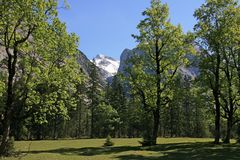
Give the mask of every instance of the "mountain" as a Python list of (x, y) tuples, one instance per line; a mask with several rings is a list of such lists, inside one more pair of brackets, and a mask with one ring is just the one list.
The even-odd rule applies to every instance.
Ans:
[[(83, 74), (84, 72), (86, 76), (89, 76), (91, 72), (91, 66), (93, 63), (92, 61), (87, 58), (87, 57), (83, 52), (79, 51), (78, 50), (77, 59), (78, 63), (79, 63), (81, 68), (83, 72)], [(103, 85), (106, 84), (106, 81), (109, 75), (109, 73), (101, 68), (100, 69), (97, 65), (97, 74), (98, 74), (100, 79), (100, 83)]]
[(6, 55), (4, 47), (3, 48), (0, 44), (0, 61), (6, 57)]
[(93, 58), (92, 62), (98, 67), (103, 70), (107, 72), (106, 79), (112, 77), (117, 74), (117, 73), (119, 66), (120, 62), (119, 61), (114, 59), (111, 57), (100, 54), (98, 55), (94, 58)]
[(135, 55), (140, 55), (144, 54), (144, 52), (136, 48), (135, 48), (131, 50), (129, 49), (124, 49), (120, 57), (120, 65), (118, 71), (118, 72), (123, 73), (125, 72), (125, 69), (131, 67), (132, 64), (128, 61)]
[[(80, 67), (83, 73), (84, 73), (88, 78), (91, 72), (91, 65), (93, 65), (93, 64), (87, 57), (84, 53), (78, 50), (75, 52), (77, 52), (76, 57), (77, 61), (80, 65)], [(98, 67), (97, 68), (97, 73), (99, 76), (100, 82), (102, 86), (106, 85), (106, 79), (108, 78), (109, 74), (108, 72)], [(3, 59), (7, 57), (6, 51), (5, 51), (4, 47), (0, 45), (0, 63)], [(0, 70), (2, 69), (1, 67), (2, 63), (1, 63), (0, 64)]]

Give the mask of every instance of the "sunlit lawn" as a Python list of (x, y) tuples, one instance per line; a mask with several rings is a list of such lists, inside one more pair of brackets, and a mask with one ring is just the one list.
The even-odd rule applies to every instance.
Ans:
[(21, 153), (16, 157), (3, 158), (6, 160), (15, 160), (19, 159), (26, 160), (100, 160), (111, 159), (128, 160), (126, 159), (135, 160), (174, 160), (172, 159), (181, 160), (187, 160), (191, 159), (196, 160), (240, 160), (240, 145), (235, 144), (233, 143), (229, 145), (215, 145), (210, 142), (214, 141), (212, 139), (194, 138), (158, 138), (158, 145), (151, 147), (141, 147), (138, 142), (142, 139), (132, 138), (134, 139), (112, 139), (115, 144), (113, 147), (103, 147), (104, 139), (89, 139), (71, 140), (27, 141), (16, 142), (16, 149)]

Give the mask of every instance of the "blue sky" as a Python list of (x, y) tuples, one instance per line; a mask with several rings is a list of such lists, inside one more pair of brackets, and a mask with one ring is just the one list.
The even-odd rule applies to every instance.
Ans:
[[(59, 16), (62, 21), (66, 23), (68, 32), (73, 32), (77, 34), (80, 38), (80, 42), (79, 49), (85, 53), (90, 60), (98, 54), (103, 54), (118, 59), (120, 58), (120, 55), (125, 48), (133, 49), (136, 45), (136, 41), (131, 37), (131, 34), (137, 34), (138, 32), (136, 28), (137, 25), (143, 18), (141, 14), (150, 4), (150, 0), (68, 0), (68, 4), (70, 5), (70, 9), (59, 9)], [(193, 15), (195, 9), (199, 7), (205, 0), (162, 0), (163, 3), (168, 3), (170, 10), (170, 19), (173, 24), (181, 24), (184, 31), (191, 31), (196, 21)]]

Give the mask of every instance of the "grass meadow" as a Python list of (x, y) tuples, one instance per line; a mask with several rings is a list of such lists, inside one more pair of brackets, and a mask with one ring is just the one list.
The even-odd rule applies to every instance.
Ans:
[(19, 141), (15, 142), (15, 147), (18, 152), (16, 156), (4, 158), (1, 159), (6, 160), (110, 160), (114, 159), (121, 160), (187, 160), (193, 159), (194, 160), (240, 160), (240, 145), (236, 144), (233, 140), (232, 143), (227, 145), (223, 144), (219, 145), (215, 145), (212, 143), (213, 139), (205, 138), (158, 138), (158, 145), (150, 147), (141, 147), (138, 141), (141, 141), (141, 139), (135, 138), (130, 139), (126, 138), (115, 138), (117, 139), (112, 139), (115, 145), (111, 147), (102, 147), (106, 139), (89, 139), (67, 140), (53, 140), (31, 141)]

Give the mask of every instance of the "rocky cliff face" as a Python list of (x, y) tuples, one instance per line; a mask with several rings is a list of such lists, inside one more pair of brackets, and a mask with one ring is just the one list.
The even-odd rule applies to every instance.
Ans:
[(130, 61), (129, 60), (135, 55), (139, 55), (144, 54), (144, 52), (136, 48), (135, 48), (131, 50), (129, 49), (124, 49), (120, 57), (120, 65), (118, 71), (120, 73), (124, 73), (126, 69), (132, 65)]
[[(135, 48), (131, 50), (129, 49), (125, 49), (122, 53), (120, 59), (120, 65), (118, 71), (120, 73), (126, 74), (126, 68), (131, 67), (131, 62), (128, 61), (135, 55), (133, 54), (139, 55), (144, 54), (144, 52), (138, 49)], [(186, 67), (185, 66), (181, 66), (179, 69), (179, 71), (183, 76), (187, 76), (191, 78), (194, 78), (199, 75), (199, 70), (198, 63), (196, 59), (197, 58), (192, 55), (186, 55), (187, 59), (190, 61), (190, 65)]]
[[(106, 85), (107, 81), (111, 81), (112, 77), (118, 73), (121, 73), (126, 75), (126, 68), (130, 68), (132, 64), (128, 61), (132, 58), (133, 55), (139, 55), (144, 54), (144, 52), (138, 49), (135, 48), (131, 50), (129, 49), (124, 49), (120, 57), (120, 61), (116, 60), (112, 58), (101, 54), (96, 56), (93, 60), (89, 60), (83, 52), (79, 51), (76, 52), (78, 52), (77, 56), (77, 60), (80, 65), (83, 72), (84, 72), (88, 77), (91, 71), (90, 65), (91, 66), (93, 62), (97, 67), (97, 71), (99, 75), (101, 83)], [(199, 71), (198, 62), (197, 62), (195, 57), (191, 55), (186, 55), (189, 60), (191, 64), (187, 67), (181, 66), (179, 69), (179, 71), (182, 75), (194, 78), (199, 75)], [(6, 56), (3, 47), (0, 46), (0, 61)]]
[[(81, 69), (86, 76), (89, 76), (90, 72), (91, 72), (91, 68), (92, 62), (88, 59), (84, 53), (78, 50), (76, 55), (77, 59), (77, 61), (80, 65)], [(108, 76), (109, 73), (106, 71), (98, 67), (97, 68), (97, 72), (100, 78), (100, 83), (102, 84), (106, 84), (106, 80)], [(4, 47), (0, 46), (0, 62), (5, 58), (6, 58), (7, 54), (6, 56), (6, 50), (5, 52)], [(1, 62), (0, 65), (0, 70), (2, 69), (1, 66)]]
[(0, 44), (0, 61), (6, 57), (6, 56), (5, 52), (4, 47), (3, 48)]
[[(78, 63), (79, 63), (81, 68), (86, 75), (89, 76), (91, 72), (91, 66), (93, 63), (93, 62), (89, 60), (83, 52), (79, 51), (78, 50), (77, 59)], [(97, 72), (99, 76), (100, 80), (101, 85), (102, 84), (106, 84), (109, 73), (106, 71), (102, 69), (97, 66)]]

